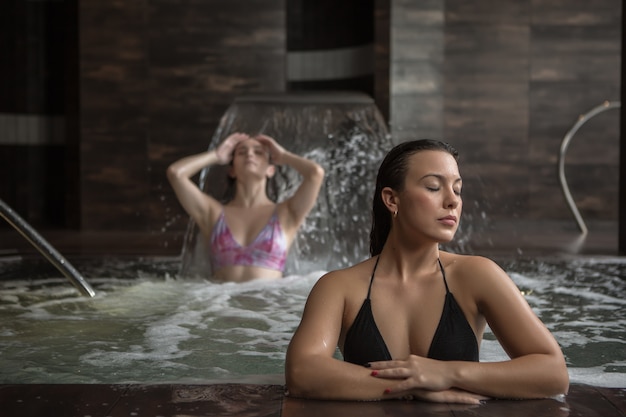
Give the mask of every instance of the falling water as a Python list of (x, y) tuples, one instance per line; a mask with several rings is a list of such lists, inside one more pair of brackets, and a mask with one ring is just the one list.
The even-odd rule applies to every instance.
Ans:
[[(368, 238), (371, 219), (370, 207), (376, 173), (381, 160), (393, 145), (384, 120), (370, 97), (355, 93), (309, 93), (303, 94), (261, 95), (240, 97), (227, 109), (208, 146), (212, 150), (234, 131), (252, 134), (262, 133), (270, 136), (288, 150), (317, 162), (325, 169), (326, 175), (317, 203), (300, 230), (290, 252), (285, 274), (295, 273), (304, 274), (313, 271), (339, 268), (364, 259), (368, 256)], [(205, 242), (192, 220), (188, 226), (183, 249), (182, 276), (210, 276)], [(204, 191), (218, 198), (222, 196), (226, 183), (226, 167), (213, 166), (201, 171), (199, 183)], [(280, 166), (274, 180), (276, 200), (281, 201), (293, 194), (299, 184), (298, 174), (292, 169)]]

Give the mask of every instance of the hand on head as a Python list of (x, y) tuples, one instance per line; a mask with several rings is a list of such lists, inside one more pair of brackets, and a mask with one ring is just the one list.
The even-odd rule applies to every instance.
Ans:
[(218, 147), (215, 151), (219, 161), (223, 165), (229, 164), (232, 159), (234, 150), (237, 145), (241, 142), (251, 137), (246, 134), (237, 132), (228, 136)]
[(266, 135), (260, 134), (254, 137), (254, 139), (258, 140), (263, 146), (267, 147), (270, 153), (271, 162), (274, 164), (281, 164), (282, 157), (286, 151), (283, 147), (278, 144), (274, 139)]

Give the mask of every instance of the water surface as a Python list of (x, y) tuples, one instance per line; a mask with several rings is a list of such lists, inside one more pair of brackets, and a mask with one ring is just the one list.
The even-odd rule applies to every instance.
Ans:
[[(0, 383), (154, 383), (254, 379), (272, 376), (282, 377), (286, 347), (299, 321), (308, 292), (324, 271), (313, 272), (303, 276), (293, 275), (279, 281), (217, 284), (202, 280), (190, 281), (175, 278), (181, 261), (168, 258), (87, 260), (73, 262), (97, 292), (94, 298), (81, 297), (68, 281), (42, 261), (0, 261)], [(608, 387), (626, 387), (626, 300), (626, 261), (619, 258), (576, 258), (564, 260), (521, 260), (500, 262), (523, 292), (530, 305), (556, 337), (565, 353), (572, 381)], [(489, 330), (481, 347), (481, 361), (503, 360), (507, 357)]]

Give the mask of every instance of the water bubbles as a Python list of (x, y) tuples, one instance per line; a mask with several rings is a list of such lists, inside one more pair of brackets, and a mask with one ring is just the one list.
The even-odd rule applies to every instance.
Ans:
[[(22, 381), (26, 383), (162, 383), (227, 378), (240, 378), (246, 375), (279, 374), (283, 372), (286, 347), (299, 322), (306, 299), (313, 285), (326, 271), (320, 270), (304, 275), (290, 275), (279, 281), (217, 284), (203, 281), (175, 280), (179, 259), (162, 258), (132, 259), (84, 259), (76, 264), (89, 276), (98, 295), (88, 300), (66, 286), (66, 280), (44, 261), (40, 262), (41, 273), (36, 272), (32, 261), (18, 261), (22, 279), (0, 280), (0, 323), (0, 365), (5, 382)], [(626, 303), (622, 296), (626, 291), (626, 262), (620, 258), (577, 258), (573, 259), (521, 260), (502, 262), (503, 267), (526, 296), (529, 304), (555, 336), (565, 354), (573, 382), (613, 386), (626, 377), (625, 335)], [(481, 346), (481, 360), (494, 361), (508, 358), (489, 329)], [(355, 253), (339, 254), (340, 261), (349, 263)], [(11, 265), (0, 265), (6, 273)]]

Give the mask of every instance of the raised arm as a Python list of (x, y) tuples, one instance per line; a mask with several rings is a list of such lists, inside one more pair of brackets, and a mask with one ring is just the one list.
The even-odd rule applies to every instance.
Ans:
[(222, 165), (229, 163), (232, 157), (232, 153), (236, 144), (249, 137), (244, 134), (236, 133), (231, 135), (216, 149), (183, 158), (171, 164), (167, 170), (167, 177), (181, 205), (188, 214), (205, 234), (209, 235), (211, 224), (211, 212), (221, 210), (221, 204), (216, 200), (201, 190), (190, 178), (196, 174), (204, 168), (208, 166), (217, 164)]
[(320, 165), (313, 161), (290, 152), (286, 150), (270, 137), (265, 135), (259, 135), (255, 138), (269, 148), (271, 154), (272, 162), (279, 165), (286, 165), (296, 170), (301, 175), (302, 180), (297, 190), (284, 204), (288, 207), (290, 226), (296, 229), (301, 225), (305, 218), (313, 207), (317, 199), (324, 177), (324, 170)]

